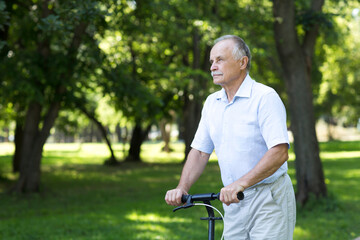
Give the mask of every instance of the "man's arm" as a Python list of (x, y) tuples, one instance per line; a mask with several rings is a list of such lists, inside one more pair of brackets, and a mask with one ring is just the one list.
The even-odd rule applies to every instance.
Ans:
[(178, 186), (174, 189), (167, 191), (165, 198), (166, 204), (177, 206), (182, 205), (181, 198), (182, 195), (187, 193), (191, 187), (201, 175), (209, 159), (210, 154), (205, 153), (195, 149), (191, 149), (191, 151), (189, 152), (187, 160), (183, 168), (180, 180)]
[(240, 201), (237, 198), (237, 194), (239, 191), (243, 191), (247, 188), (250, 187), (275, 173), (288, 159), (288, 144), (279, 144), (269, 149), (255, 167), (241, 178), (229, 185), (221, 189), (220, 196), (220, 200), (227, 205)]

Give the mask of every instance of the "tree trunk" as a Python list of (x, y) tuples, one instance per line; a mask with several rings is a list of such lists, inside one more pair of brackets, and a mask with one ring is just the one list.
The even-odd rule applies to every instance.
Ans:
[(60, 104), (59, 102), (55, 102), (51, 105), (45, 118), (41, 130), (38, 129), (41, 121), (41, 112), (42, 108), (40, 104), (34, 102), (29, 105), (26, 115), (23, 134), (23, 139), (20, 152), (20, 175), (16, 184), (12, 190), (19, 193), (36, 192), (40, 192), (40, 179), (41, 171), (40, 169), (43, 147), (50, 133), (50, 131), (58, 115)]
[[(0, 41), (2, 41), (7, 42), (9, 34), (9, 30), (10, 26), (9, 24), (4, 24), (2, 28), (0, 28)], [(13, 4), (13, 0), (4, 0), (3, 2), (4, 2), (6, 6), (5, 10), (8, 12), (10, 19), (13, 11), (14, 11)], [(0, 50), (0, 56), (1, 58), (5, 58), (7, 56), (9, 49), (10, 51), (8, 44), (5, 44)]]
[(120, 138), (122, 139), (121, 142), (122, 140), (123, 150), (123, 156), (126, 156), (126, 146), (128, 142), (129, 131), (127, 127), (125, 126), (123, 130), (124, 130), (124, 134), (121, 135), (124, 136)]
[[(63, 98), (66, 91), (65, 83), (61, 83), (53, 88), (53, 95), (47, 104), (42, 105), (38, 102), (34, 101), (30, 102), (28, 106), (23, 106), (26, 111), (26, 115), (24, 124), (23, 139), (20, 154), (20, 175), (18, 180), (13, 189), (13, 191), (21, 193), (28, 192), (38, 192), (40, 189), (40, 169), (43, 147), (48, 137), (58, 115)], [(63, 73), (60, 79), (68, 79), (72, 77), (75, 68), (78, 49), (81, 43), (82, 37), (85, 33), (88, 23), (80, 22), (75, 28), (71, 43), (68, 48), (67, 59), (67, 71)], [(49, 74), (48, 61), (51, 55), (50, 38), (46, 37), (39, 37), (40, 41), (37, 42), (37, 57), (41, 58), (39, 66), (42, 71), (44, 76), (53, 75)], [(46, 18), (55, 11), (48, 7), (49, 0), (46, 0), (39, 3), (41, 18)], [(38, 88), (39, 92), (45, 95), (46, 84), (38, 80), (35, 84)], [(46, 115), (42, 119), (42, 108), (47, 109)], [(46, 79), (47, 82), (52, 82), (52, 79)], [(51, 84), (48, 86), (54, 86)]]
[(325, 117), (325, 121), (327, 128), (327, 133), (328, 141), (333, 141), (335, 140), (334, 135), (334, 129), (336, 125), (336, 123), (333, 118), (332, 116), (327, 116)]
[(118, 143), (122, 142), (122, 131), (120, 125), (121, 124), (117, 124), (115, 130), (116, 135), (117, 137), (117, 141)]
[(13, 162), (12, 160), (13, 166), (13, 172), (16, 173), (20, 171), (21, 152), (22, 148), (23, 136), (23, 125), (21, 120), (17, 119), (16, 124), (14, 141), (15, 147), (15, 151), (13, 157)]
[(185, 97), (183, 113), (183, 118), (184, 130), (183, 134), (185, 145), (185, 159), (183, 160), (186, 160), (187, 156), (191, 149), (191, 146), (190, 146), (192, 142), (198, 126), (201, 116), (202, 103), (193, 99), (189, 98), (188, 94), (184, 93)]
[(21, 146), (20, 155), (20, 175), (18, 180), (13, 190), (19, 193), (34, 192), (38, 192), (40, 189), (40, 158), (36, 155), (38, 155), (38, 149), (37, 149), (39, 142), (37, 138), (38, 134), (38, 127), (40, 122), (41, 108), (40, 104), (36, 103), (31, 103), (27, 111), (24, 128), (23, 135), (23, 141)]
[(135, 127), (134, 127), (130, 144), (130, 147), (126, 161), (133, 162), (141, 162), (140, 154), (141, 150), (141, 146), (142, 144), (145, 140), (150, 130), (151, 126), (150, 124), (144, 131), (142, 128), (140, 123), (136, 123)]
[[(183, 135), (185, 143), (185, 157), (184, 162), (187, 158), (187, 156), (191, 149), (191, 143), (195, 135), (201, 116), (203, 97), (199, 92), (207, 92), (203, 90), (207, 88), (207, 80), (201, 77), (196, 75), (192, 81), (192, 82), (184, 92), (183, 124)], [(209, 61), (209, 54), (210, 50), (208, 46), (204, 47), (206, 48), (205, 54), (203, 56), (203, 62), (201, 56), (201, 50), (200, 46), (201, 36), (199, 35), (199, 31), (195, 28), (193, 31), (193, 58), (192, 67), (194, 70), (198, 70), (209, 71), (208, 63)]]
[(311, 64), (313, 47), (315, 44), (316, 37), (312, 33), (311, 38), (313, 42), (308, 37), (304, 42), (303, 49), (301, 48), (296, 31), (294, 1), (273, 0), (273, 10), (275, 21), (274, 25), (276, 46), (283, 70), (289, 100), (291, 115), (291, 129), (293, 133), (296, 158), (295, 162), (297, 183), (297, 200), (301, 205), (305, 204), (311, 193), (318, 197), (326, 196), (327, 193), (321, 161), (319, 155), (319, 148), (315, 128), (315, 122), (311, 84)]
[(92, 121), (90, 124), (90, 128), (88, 132), (87, 133), (87, 141), (92, 143), (95, 142), (95, 135), (96, 129), (94, 125), (95, 125)]
[(161, 120), (159, 124), (161, 133), (162, 139), (164, 143), (164, 148), (163, 146), (162, 151), (167, 152), (167, 153), (171, 152), (170, 144), (171, 132), (171, 125), (167, 120), (163, 119), (164, 120)]
[(79, 106), (78, 104), (78, 108), (90, 119), (94, 122), (100, 131), (102, 135), (103, 139), (104, 138), (107, 145), (111, 154), (110, 158), (103, 163), (106, 165), (111, 165), (109, 166), (118, 165), (119, 163), (116, 158), (114, 152), (112, 148), (111, 142), (108, 136), (107, 130), (106, 129), (101, 122), (96, 119), (95, 114), (93, 114), (86, 110), (85, 107)]

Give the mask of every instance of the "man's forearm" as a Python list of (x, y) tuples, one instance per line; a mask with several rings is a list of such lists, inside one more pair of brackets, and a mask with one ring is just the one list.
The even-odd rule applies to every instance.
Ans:
[(236, 182), (245, 188), (250, 187), (275, 173), (283, 164), (284, 162), (288, 160), (288, 144), (280, 144), (268, 150), (268, 151), (263, 157), (260, 161), (249, 173), (245, 175)]
[(195, 149), (191, 149), (191, 151), (189, 152), (187, 160), (182, 171), (181, 177), (177, 188), (180, 188), (188, 192), (190, 188), (196, 181), (200, 176), (202, 173), (209, 159), (210, 155), (206, 153), (199, 151)]
[(247, 188), (250, 187), (275, 173), (288, 158), (287, 148), (287, 144), (281, 144), (272, 148), (267, 152), (256, 166), (252, 170), (236, 181), (229, 185), (221, 189), (220, 201), (221, 201), (227, 205), (239, 201), (237, 198), (237, 194), (239, 191), (243, 191)]

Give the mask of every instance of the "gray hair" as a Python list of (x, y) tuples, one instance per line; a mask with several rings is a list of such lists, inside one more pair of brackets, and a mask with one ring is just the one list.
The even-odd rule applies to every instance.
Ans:
[(248, 73), (250, 71), (251, 63), (251, 53), (249, 48), (243, 39), (237, 36), (233, 35), (225, 35), (218, 38), (214, 41), (214, 45), (219, 42), (224, 40), (228, 40), (229, 39), (234, 41), (235, 45), (233, 50), (232, 53), (234, 59), (237, 60), (241, 59), (241, 57), (246, 56), (248, 57), (248, 61), (246, 69)]

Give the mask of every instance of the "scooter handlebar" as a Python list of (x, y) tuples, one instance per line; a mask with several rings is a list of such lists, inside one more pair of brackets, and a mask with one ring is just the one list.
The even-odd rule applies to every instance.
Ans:
[[(182, 203), (184, 203), (188, 202), (192, 203), (196, 201), (211, 201), (216, 199), (219, 200), (220, 198), (220, 193), (214, 194), (216, 193), (206, 193), (204, 194), (184, 195), (183, 194), (181, 199)], [(238, 200), (242, 200), (244, 199), (244, 195), (243, 192), (238, 192), (237, 195)]]

